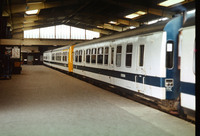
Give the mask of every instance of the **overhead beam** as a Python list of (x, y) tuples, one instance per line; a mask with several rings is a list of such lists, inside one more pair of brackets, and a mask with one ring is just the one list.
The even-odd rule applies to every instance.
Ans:
[(121, 24), (129, 26), (133, 26), (137, 27), (141, 24), (140, 23), (132, 20), (128, 21), (130, 20), (121, 19), (117, 19), (116, 22)]
[(105, 30), (106, 29), (112, 30), (120, 32), (123, 31), (123, 28), (118, 26), (104, 23), (104, 25), (102, 26)]
[(109, 35), (113, 33), (110, 31), (100, 29), (96, 28), (89, 29), (92, 31), (98, 32), (102, 34)]
[(13, 5), (12, 3), (11, 8), (11, 12), (12, 14), (24, 12), (27, 10), (33, 10), (37, 9), (39, 10), (49, 8), (51, 8), (65, 6), (69, 6), (75, 4), (79, 3), (78, 2), (77, 0), (72, 0), (74, 1), (65, 1), (49, 2), (37, 2), (33, 3), (35, 2), (24, 4), (15, 4)]

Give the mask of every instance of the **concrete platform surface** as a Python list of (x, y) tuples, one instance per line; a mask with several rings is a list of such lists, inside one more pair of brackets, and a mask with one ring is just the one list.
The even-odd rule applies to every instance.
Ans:
[(138, 103), (92, 85), (85, 82), (49, 68), (44, 66), (23, 66), (22, 75), (13, 75), (11, 80), (0, 80), (0, 136), (195, 136), (195, 125), (157, 110)]

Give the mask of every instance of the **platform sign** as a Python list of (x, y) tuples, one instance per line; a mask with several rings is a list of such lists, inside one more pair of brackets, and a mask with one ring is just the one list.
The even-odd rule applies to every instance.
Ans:
[(19, 47), (15, 47), (13, 48), (12, 49), (12, 57), (10, 58), (20, 58), (20, 48)]

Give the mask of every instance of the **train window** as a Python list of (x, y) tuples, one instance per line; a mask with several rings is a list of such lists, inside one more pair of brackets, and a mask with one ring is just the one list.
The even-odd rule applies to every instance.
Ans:
[(94, 48), (93, 47), (92, 52), (91, 63), (96, 63), (96, 49)]
[(103, 47), (99, 48), (98, 47), (98, 51), (97, 62), (99, 64), (103, 64)]
[(78, 51), (75, 51), (75, 62), (78, 62)]
[(112, 47), (111, 50), (111, 64), (113, 64), (114, 60), (114, 47)]
[(85, 50), (83, 50), (83, 62), (85, 62), (85, 58), (86, 54), (85, 56)]
[(140, 45), (140, 49), (139, 62), (139, 66), (143, 66), (144, 58), (144, 45)]
[(82, 50), (79, 50), (79, 62), (82, 62)]
[(132, 59), (132, 44), (127, 44), (126, 51), (126, 66), (131, 67)]
[(122, 46), (120, 45), (117, 46), (116, 59), (116, 66), (119, 67), (121, 66), (121, 60)]
[(55, 60), (55, 54), (52, 54), (52, 60)]
[(174, 51), (173, 47), (174, 49), (173, 45), (173, 41), (169, 41), (167, 42), (166, 53), (166, 67), (169, 68), (173, 68), (173, 53), (174, 55), (173, 51), (174, 53), (173, 49)]
[(56, 60), (58, 60), (58, 53), (56, 53)]
[(105, 53), (104, 60), (104, 64), (108, 64), (108, 59), (109, 47), (105, 47)]
[(86, 63), (90, 63), (90, 57), (91, 51), (92, 50), (88, 49), (86, 51)]
[(57, 61), (61, 61), (61, 53), (56, 53), (56, 59)]
[(63, 55), (63, 61), (67, 61), (67, 52), (64, 52)]

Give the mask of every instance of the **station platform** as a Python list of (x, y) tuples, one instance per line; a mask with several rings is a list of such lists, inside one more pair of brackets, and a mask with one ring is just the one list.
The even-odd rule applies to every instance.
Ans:
[(195, 125), (191, 123), (147, 106), (133, 101), (110, 92), (78, 79), (68, 75), (44, 66), (28, 65), (22, 67), (22, 75), (13, 75), (11, 80), (0, 80), (0, 136), (195, 136)]

